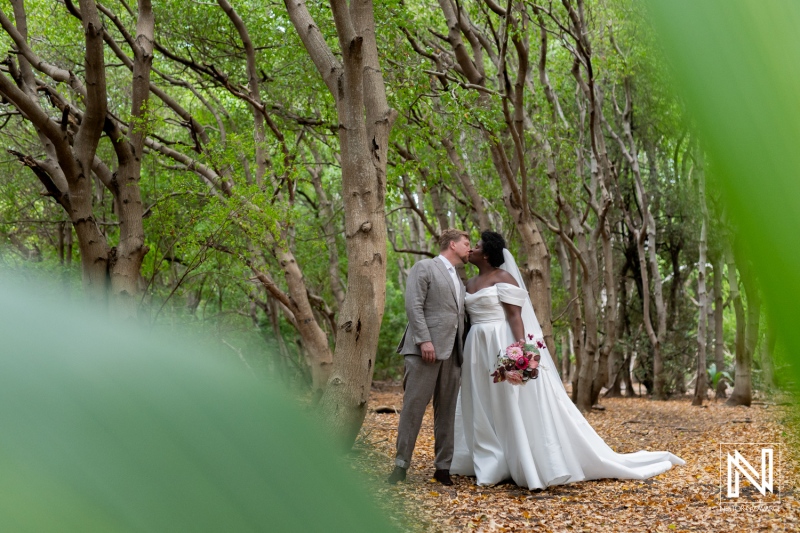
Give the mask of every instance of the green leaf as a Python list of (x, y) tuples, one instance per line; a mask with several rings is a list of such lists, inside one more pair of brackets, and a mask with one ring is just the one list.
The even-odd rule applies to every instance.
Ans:
[(114, 324), (74, 303), (68, 305), (6, 283), (0, 284), (0, 338), (4, 339), (0, 359), (0, 482), (0, 530), (48, 532), (123, 531), (365, 531), (391, 531), (360, 484), (324, 444), (330, 439), (273, 383), (257, 379), (234, 355), (213, 350), (213, 345), (173, 335), (169, 337)]
[(800, 152), (796, 148), (796, 139), (800, 138), (800, 107), (796, 104), (800, 89), (800, 32), (800, 2), (785, 0), (731, 0), (723, 2), (699, 2), (692, 0), (649, 1), (649, 5), (664, 48), (672, 63), (678, 82), (710, 156), (712, 170), (724, 187), (726, 204), (737, 226), (737, 240), (754, 264), (768, 310), (793, 359), (796, 381), (800, 374), (800, 330), (795, 325), (800, 312), (800, 247), (796, 246), (796, 229), (800, 223)]

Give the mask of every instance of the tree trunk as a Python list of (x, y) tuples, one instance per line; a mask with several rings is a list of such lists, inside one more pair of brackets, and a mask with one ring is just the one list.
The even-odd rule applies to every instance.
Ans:
[(573, 402), (577, 402), (579, 374), (579, 370), (582, 364), (584, 348), (584, 328), (582, 307), (579, 299), (578, 284), (578, 276), (577, 259), (571, 255), (570, 258), (570, 294), (573, 307), (571, 327), (569, 331), (574, 360), (569, 378), (572, 385), (572, 391), (571, 398)]
[(762, 342), (760, 353), (760, 359), (762, 374), (762, 385), (765, 392), (772, 392), (775, 388), (773, 358), (776, 342), (776, 332), (768, 316), (765, 339)]
[(65, 235), (65, 264), (68, 270), (72, 267), (73, 246), (73, 229), (71, 224), (66, 224), (64, 229)]
[(339, 313), (333, 369), (320, 403), (320, 413), (344, 448), (351, 447), (365, 418), (374, 366), (374, 360), (385, 303), (386, 275), (386, 242), (385, 203), (388, 139), (396, 114), (388, 105), (378, 57), (372, 1), (366, 0), (354, 1), (349, 7), (345, 0), (331, 0), (331, 7), (342, 57), (341, 65), (330, 50), (303, 1), (286, 0), (285, 5), (292, 21), (316, 67), (336, 101), (342, 157), (342, 191), (348, 264), (347, 294)]
[(65, 263), (65, 226), (66, 226), (65, 222), (60, 222), (56, 225), (58, 233), (57, 242), (57, 246), (59, 258), (59, 262), (62, 267)]
[(533, 219), (529, 221), (524, 225), (529, 238), (524, 241), (526, 245), (526, 260), (523, 264), (525, 268), (523, 272), (527, 274), (528, 280), (528, 292), (531, 298), (534, 309), (542, 329), (545, 343), (551, 353), (555, 353), (555, 342), (553, 338), (550, 261), (550, 255), (542, 235)]
[[(575, 260), (567, 249), (562, 239), (557, 238), (555, 242), (556, 255), (561, 269), (562, 281), (569, 297), (568, 307), (569, 319), (568, 337), (565, 341), (562, 350), (568, 350), (562, 358), (562, 367), (561, 378), (564, 383), (569, 383), (574, 372), (574, 368), (577, 364), (577, 358), (573, 364), (570, 355), (575, 352), (573, 341), (574, 337), (572, 332), (580, 323), (580, 305), (578, 301), (577, 288), (577, 280), (573, 278)], [(577, 389), (573, 385), (573, 392)]]
[[(683, 294), (683, 282), (680, 262), (681, 242), (668, 244), (668, 250), (672, 265), (672, 280), (670, 284), (670, 290), (668, 308), (668, 317), (667, 319), (670, 335), (676, 344), (680, 344), (682, 332), (680, 326), (680, 304)], [(692, 358), (689, 353), (683, 352), (678, 355), (678, 370), (674, 373), (675, 377), (675, 392), (681, 396), (685, 395), (687, 391), (687, 387), (684, 370), (692, 365)], [(707, 300), (706, 310), (711, 309)], [(649, 158), (652, 152), (648, 152)], [(705, 331), (708, 332), (707, 326)]]
[(656, 250), (656, 234), (655, 223), (652, 214), (648, 213), (648, 253), (652, 279), (653, 291), (658, 327), (656, 341), (653, 347), (654, 365), (654, 399), (663, 400), (667, 398), (666, 385), (666, 376), (664, 371), (661, 351), (666, 331), (666, 321), (667, 313), (663, 297), (662, 280), (658, 263), (658, 256)]
[[(336, 236), (337, 232), (334, 222), (334, 211), (333, 206), (322, 185), (321, 170), (318, 166), (309, 169), (319, 206), (320, 215), (326, 223), (320, 227), (325, 237), (328, 253), (328, 274), (331, 290), (336, 304), (335, 311), (339, 310), (344, 302), (345, 291), (339, 271), (339, 254)], [(318, 165), (322, 162), (314, 149), (313, 154)]]
[(736, 320), (735, 367), (734, 390), (726, 405), (750, 405), (752, 398), (750, 364), (746, 348), (746, 319), (737, 277), (737, 266), (731, 250), (726, 250), (730, 295), (734, 305)]
[(440, 140), (447, 153), (450, 161), (455, 169), (455, 173), (458, 179), (471, 201), (476, 222), (480, 231), (491, 230), (491, 226), (483, 204), (483, 199), (478, 193), (468, 172), (451, 139), (446, 137)]
[(273, 251), (284, 272), (289, 296), (294, 305), (292, 309), (297, 325), (298, 332), (302, 338), (308, 355), (307, 361), (310, 367), (312, 379), (312, 390), (319, 395), (323, 390), (330, 374), (333, 358), (327, 336), (314, 316), (303, 274), (294, 256), (289, 249), (281, 246), (274, 249)]
[(626, 347), (625, 352), (626, 357), (622, 369), (622, 374), (624, 381), (626, 391), (625, 396), (630, 397), (635, 397), (637, 396), (636, 392), (633, 387), (631, 372), (632, 358)]
[(701, 168), (699, 172), (699, 202), (701, 207), (702, 219), (699, 246), (698, 273), (698, 288), (697, 292), (698, 308), (698, 324), (697, 339), (698, 351), (696, 368), (697, 372), (694, 395), (692, 403), (693, 406), (701, 406), (707, 398), (706, 348), (707, 344), (707, 308), (708, 302), (706, 286), (707, 238), (707, 212), (705, 196), (705, 185), (704, 174)]
[(150, 0), (139, 0), (139, 5), (134, 53), (131, 112), (134, 126), (129, 133), (129, 142), (114, 142), (119, 165), (116, 175), (110, 180), (115, 199), (120, 226), (120, 238), (118, 246), (112, 251), (109, 263), (110, 289), (113, 304), (112, 308), (119, 316), (127, 318), (135, 316), (138, 305), (139, 284), (142, 262), (149, 249), (145, 244), (143, 221), (144, 210), (139, 185), (144, 145), (150, 89), (150, 76), (153, 57), (155, 21)]
[(584, 276), (581, 283), (584, 306), (584, 324), (585, 328), (583, 350), (581, 356), (581, 363), (578, 369), (578, 386), (576, 406), (583, 412), (591, 410), (592, 404), (592, 386), (595, 357), (597, 350), (597, 330), (598, 326), (596, 297), (594, 293), (594, 287), (592, 275), (597, 272), (587, 272)]
[(752, 366), (759, 338), (759, 334), (761, 310), (761, 300), (757, 283), (751, 265), (748, 260), (738, 257), (739, 262), (744, 262), (743, 268), (740, 269), (747, 302), (746, 315), (747, 319), (745, 331), (745, 356), (741, 361), (737, 358), (736, 376), (734, 390), (731, 397), (727, 403), (731, 405), (750, 405), (752, 401)]
[[(621, 349), (617, 344), (612, 351), (612, 358), (609, 359), (609, 373), (613, 378), (613, 382), (604, 397), (617, 397), (622, 396), (621, 387), (623, 380), (626, 386), (626, 392), (629, 396), (632, 391), (630, 383), (630, 363), (627, 344), (622, 343)], [(628, 298), (627, 293), (627, 282), (626, 275), (628, 271), (628, 265), (626, 262), (619, 275), (618, 306), (616, 339), (622, 339), (628, 327), (627, 302)], [(620, 358), (620, 350), (622, 353)]]
[(440, 183), (432, 184), (429, 179), (427, 169), (419, 169), (428, 185), (428, 192), (439, 227), (439, 234), (450, 226), (448, 218), (448, 211), (445, 207), (440, 194)]
[[(661, 357), (661, 342), (652, 324), (650, 298), (650, 293), (649, 278), (646, 252), (645, 252), (641, 230), (635, 230), (637, 245), (637, 250), (639, 258), (639, 267), (642, 280), (642, 299), (643, 321), (651, 346), (653, 359), (654, 399), (664, 399), (663, 388), (664, 381), (663, 370), (663, 363)], [(661, 390), (657, 388), (656, 385), (661, 386)]]
[(610, 382), (604, 395), (604, 398), (616, 398), (622, 396), (621, 390), (622, 376), (622, 366), (624, 359), (620, 359), (619, 354), (616, 350), (614, 350), (608, 362)]
[(599, 351), (595, 364), (591, 398), (591, 404), (595, 405), (599, 398), (602, 388), (608, 385), (609, 377), (609, 356), (615, 349), (617, 334), (618, 310), (620, 306), (617, 300), (614, 272), (612, 236), (611, 229), (606, 218), (602, 223), (599, 233), (602, 245), (603, 255), (603, 277), (605, 293), (604, 324), (605, 335), (602, 346)]
[[(725, 371), (724, 349), (725, 347), (723, 321), (723, 294), (722, 290), (723, 270), (724, 266), (722, 254), (717, 253), (713, 259), (714, 283), (714, 344), (715, 364), (717, 372)], [(716, 386), (715, 397), (722, 400), (728, 396), (726, 392), (728, 384), (725, 379), (719, 379)]]
[(252, 99), (251, 108), (254, 119), (254, 135), (256, 166), (256, 184), (261, 188), (267, 168), (267, 155), (265, 149), (266, 138), (264, 114), (257, 108), (262, 104), (261, 100), (255, 52), (249, 33), (241, 17), (227, 0), (216, 0), (231, 21), (239, 34), (245, 51), (249, 94)]

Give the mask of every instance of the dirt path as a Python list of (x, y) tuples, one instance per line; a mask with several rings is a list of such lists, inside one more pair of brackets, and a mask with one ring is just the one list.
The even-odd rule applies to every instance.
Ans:
[[(703, 408), (692, 408), (690, 399), (661, 402), (628, 398), (603, 400), (604, 411), (592, 411), (587, 418), (594, 428), (616, 452), (632, 452), (642, 449), (672, 451), (688, 463), (647, 481), (602, 480), (555, 487), (533, 492), (508, 484), (491, 487), (476, 487), (473, 478), (454, 476), (455, 486), (446, 488), (430, 480), (433, 470), (432, 408), (427, 411), (406, 483), (389, 486), (384, 480), (392, 468), (398, 413), (380, 414), (370, 411), (357, 444), (356, 467), (368, 474), (388, 501), (391, 515), (404, 531), (558, 531), (659, 532), (700, 531), (705, 532), (800, 531), (797, 447), (788, 445), (797, 437), (785, 429), (799, 426), (786, 407), (769, 400), (749, 407), (730, 408), (715, 402)], [(758, 501), (763, 505), (720, 505), (720, 483), (727, 483), (727, 466), (721, 443), (780, 443), (775, 459), (775, 492)], [(378, 383), (372, 393), (371, 406), (402, 409), (402, 389), (396, 384)], [(760, 457), (747, 459), (760, 473)]]

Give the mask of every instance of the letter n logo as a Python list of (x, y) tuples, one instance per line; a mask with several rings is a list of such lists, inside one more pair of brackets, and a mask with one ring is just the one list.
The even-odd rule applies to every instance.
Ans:
[[(774, 493), (773, 488), (773, 449), (769, 448), (761, 448), (761, 470), (760, 477), (756, 470), (740, 453), (738, 450), (734, 450), (734, 454), (727, 453), (727, 496), (730, 498), (739, 497), (740, 476), (743, 476), (764, 496), (767, 490)], [(755, 480), (759, 479), (760, 483)]]

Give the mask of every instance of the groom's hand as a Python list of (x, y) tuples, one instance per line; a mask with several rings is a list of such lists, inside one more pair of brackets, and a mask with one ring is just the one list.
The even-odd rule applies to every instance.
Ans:
[(424, 362), (429, 363), (434, 363), (436, 360), (435, 351), (432, 342), (426, 341), (419, 345), (421, 351), (421, 355)]

